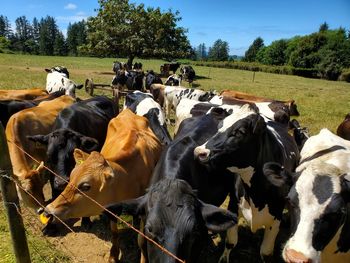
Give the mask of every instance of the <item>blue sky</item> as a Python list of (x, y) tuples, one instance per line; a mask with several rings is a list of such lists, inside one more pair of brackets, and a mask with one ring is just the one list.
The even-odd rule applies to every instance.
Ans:
[[(135, 3), (143, 3), (147, 6), (159, 7), (164, 11), (170, 9), (179, 11), (182, 18), (178, 25), (188, 29), (187, 35), (193, 47), (204, 42), (208, 48), (219, 38), (228, 42), (230, 47), (230, 54), (243, 55), (255, 38), (259, 36), (263, 38), (266, 46), (274, 40), (312, 33), (318, 30), (320, 24), (326, 21), (332, 29), (342, 26), (350, 31), (350, 0), (241, 0), (139, 0), (129, 0)], [(34, 16), (40, 18), (49, 15), (55, 17), (57, 24), (64, 33), (68, 24), (96, 15), (94, 9), (98, 7), (98, 0), (75, 0), (59, 1), (37, 0), (11, 0), (1, 2), (0, 15), (6, 15), (13, 24), (16, 18), (24, 14), (31, 23)]]

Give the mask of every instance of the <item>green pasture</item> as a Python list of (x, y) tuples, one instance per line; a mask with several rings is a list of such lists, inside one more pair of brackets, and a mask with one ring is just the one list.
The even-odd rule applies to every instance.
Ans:
[[(194, 66), (197, 78), (193, 86), (206, 90), (217, 90), (232, 89), (281, 100), (295, 99), (301, 116), (297, 118), (302, 126), (307, 126), (312, 134), (316, 134), (322, 128), (327, 128), (334, 132), (346, 114), (350, 112), (350, 83), (330, 81), (315, 79), (309, 79), (296, 76), (281, 75), (259, 72), (254, 72), (239, 70)], [(0, 54), (0, 89), (23, 89), (37, 87), (45, 88), (46, 76), (44, 69), (57, 65), (63, 65), (67, 67), (70, 73), (70, 78), (78, 83), (84, 83), (86, 79), (91, 78), (96, 83), (110, 84), (113, 76), (112, 64), (115, 59), (109, 58), (63, 57), (56, 57)], [(11, 249), (11, 244), (2, 205), (0, 205), (0, 212), (0, 262), (15, 262)], [(142, 62), (144, 70), (152, 69), (157, 72), (164, 61), (158, 60), (135, 59), (134, 61)], [(28, 231), (31, 250), (33, 249), (32, 242), (44, 250), (45, 242)], [(62, 263), (68, 259), (51, 248), (49, 253), (54, 253), (54, 259), (58, 257)], [(84, 98), (89, 97), (83, 88), (78, 91), (78, 96)], [(111, 97), (111, 91), (99, 91), (95, 94), (105, 94)], [(32, 262), (41, 262), (40, 258), (34, 258)], [(47, 262), (57, 262), (56, 259)], [(126, 59), (119, 59), (119, 61), (126, 61)], [(188, 87), (188, 82), (183, 84)]]

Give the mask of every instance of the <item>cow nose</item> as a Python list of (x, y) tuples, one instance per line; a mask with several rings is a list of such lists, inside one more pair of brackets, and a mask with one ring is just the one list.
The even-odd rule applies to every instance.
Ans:
[(210, 150), (203, 147), (196, 147), (194, 151), (195, 158), (197, 158), (202, 162), (207, 162), (209, 160)]
[(312, 260), (306, 257), (304, 254), (293, 249), (287, 249), (285, 253), (286, 257), (288, 263), (312, 263)]

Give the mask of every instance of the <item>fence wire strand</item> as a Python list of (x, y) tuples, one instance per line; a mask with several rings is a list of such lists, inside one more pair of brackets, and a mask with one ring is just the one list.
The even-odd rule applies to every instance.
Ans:
[[(113, 217), (118, 220), (150, 242), (163, 252), (178, 261), (178, 262), (185, 263), (185, 261), (179, 258), (168, 250), (162, 246), (152, 239), (147, 236), (142, 232), (123, 219), (119, 216), (113, 213), (95, 200), (89, 196), (73, 185), (70, 185), (82, 195), (91, 201)], [(18, 145), (14, 142), (7, 140), (7, 142), (12, 144), (21, 151), (27, 156), (38, 164), (42, 163), (41, 162), (28, 153)], [(51, 169), (44, 164), (43, 167), (50, 172), (55, 176), (56, 176), (68, 184), (70, 182), (60, 175), (51, 170)], [(30, 195), (41, 207), (45, 209), (45, 208), (34, 196), (29, 193), (21, 186), (20, 187), (20, 188)], [(53, 216), (69, 229), (71, 232), (75, 233), (73, 229), (72, 229), (65, 223), (60, 219), (57, 216), (53, 215)], [(9, 178), (13, 181), (19, 186), (21, 184), (18, 184), (13, 178)]]

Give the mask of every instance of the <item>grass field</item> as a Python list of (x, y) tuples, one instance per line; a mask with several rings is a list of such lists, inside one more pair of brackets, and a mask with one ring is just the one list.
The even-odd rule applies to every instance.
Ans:
[[(350, 83), (310, 79), (294, 76), (281, 75), (257, 72), (253, 82), (253, 72), (246, 71), (195, 66), (194, 68), (198, 77), (193, 86), (207, 90), (214, 90), (232, 89), (281, 100), (295, 99), (301, 116), (297, 118), (302, 126), (307, 126), (312, 134), (316, 134), (320, 129), (325, 127), (334, 132), (345, 116), (350, 110)], [(93, 78), (95, 83), (110, 84), (113, 76), (112, 65), (114, 59), (110, 58), (55, 57), (0, 54), (0, 89), (20, 89), (36, 87), (45, 87), (46, 75), (45, 68), (57, 65), (65, 65), (70, 72), (70, 78), (78, 83), (84, 83), (87, 78)], [(2, 207), (0, 205), (0, 241), (1, 245), (0, 252), (0, 262), (15, 262), (11, 250), (11, 244)], [(165, 61), (157, 60), (151, 60), (135, 59), (135, 61), (142, 62), (144, 70), (152, 69), (159, 73), (159, 66)], [(45, 242), (40, 240), (32, 234), (28, 233), (31, 240), (42, 248), (46, 247)], [(78, 96), (84, 98), (89, 97), (83, 89), (78, 91)], [(57, 253), (64, 263), (66, 258)], [(105, 94), (111, 96), (111, 92), (97, 92)], [(33, 258), (33, 262), (41, 262), (40, 259)], [(51, 253), (56, 253), (53, 248)], [(124, 58), (119, 61), (126, 61)]]

